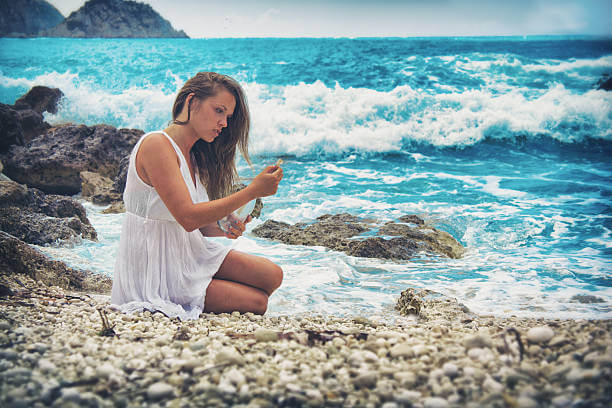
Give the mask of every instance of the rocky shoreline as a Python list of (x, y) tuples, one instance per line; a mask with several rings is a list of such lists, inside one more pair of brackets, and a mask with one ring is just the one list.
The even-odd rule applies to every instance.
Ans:
[(413, 304), (419, 304), (419, 313), (400, 319), (394, 324), (371, 320), (366, 317), (340, 318), (328, 316), (259, 316), (251, 314), (204, 314), (196, 321), (181, 322), (150, 311), (127, 316), (110, 308), (108, 297), (66, 290), (17, 275), (3, 281), (13, 294), (0, 298), (0, 405), (10, 407), (114, 407), (158, 406), (177, 407), (205, 406), (218, 407), (330, 406), (379, 407), (608, 407), (612, 397), (612, 321), (552, 320), (474, 316), (449, 299), (433, 301), (414, 293), (407, 294)]

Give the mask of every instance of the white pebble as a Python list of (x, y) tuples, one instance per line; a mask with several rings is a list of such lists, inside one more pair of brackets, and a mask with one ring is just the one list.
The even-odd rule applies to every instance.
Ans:
[(397, 402), (408, 405), (413, 403), (416, 402), (421, 399), (421, 393), (417, 391), (413, 391), (405, 390), (397, 394), (395, 398)]
[(147, 390), (147, 396), (149, 400), (153, 400), (155, 401), (170, 397), (174, 395), (174, 388), (170, 385), (164, 382), (158, 382), (149, 386)]
[(255, 329), (254, 335), (255, 339), (259, 342), (267, 342), (274, 341), (278, 340), (278, 335), (276, 331), (264, 328), (260, 328), (256, 330)]
[(229, 364), (244, 365), (245, 361), (244, 357), (240, 354), (238, 352), (235, 348), (231, 347), (225, 347), (218, 352), (215, 357), (215, 364)]
[(444, 374), (450, 377), (456, 377), (459, 373), (458, 367), (453, 363), (448, 362), (443, 365), (443, 368)]
[(406, 344), (402, 343), (398, 344), (397, 344), (390, 349), (390, 353), (391, 357), (395, 358), (402, 357), (411, 357), (413, 354), (413, 348)]
[(113, 374), (114, 374), (116, 370), (115, 369), (110, 363), (106, 362), (98, 367), (96, 370), (96, 373), (98, 377), (107, 379), (108, 378)]
[(530, 329), (527, 333), (527, 338), (529, 342), (536, 343), (548, 343), (554, 336), (554, 331), (550, 327), (546, 326), (535, 327)]
[(425, 408), (447, 408), (449, 405), (447, 401), (445, 399), (437, 397), (430, 397), (424, 399), (423, 404)]

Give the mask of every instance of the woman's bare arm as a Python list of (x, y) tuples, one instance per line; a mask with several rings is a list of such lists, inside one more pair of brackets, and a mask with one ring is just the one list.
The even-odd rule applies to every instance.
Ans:
[(142, 142), (136, 158), (137, 168), (145, 172), (141, 176), (144, 181), (148, 181), (156, 190), (174, 218), (189, 232), (213, 223), (234, 211), (257, 197), (261, 197), (274, 194), (282, 177), (282, 170), (276, 166), (268, 166), (248, 187), (221, 199), (200, 203), (193, 204), (187, 187), (181, 174), (177, 154), (168, 139), (162, 133), (156, 133), (145, 138)]

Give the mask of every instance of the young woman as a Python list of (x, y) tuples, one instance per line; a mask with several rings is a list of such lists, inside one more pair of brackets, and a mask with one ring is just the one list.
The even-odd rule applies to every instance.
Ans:
[(233, 194), (228, 194), (237, 177), (235, 155), (237, 146), (249, 164), (248, 152), (249, 114), (244, 93), (239, 84), (230, 77), (212, 72), (200, 72), (186, 82), (176, 98), (172, 111), (173, 121), (165, 130), (145, 134), (135, 146), (130, 158), (124, 198), (126, 210), (113, 278), (112, 301), (121, 311), (155, 310), (183, 319), (197, 318), (201, 312), (242, 312), (265, 313), (269, 295), (280, 286), (283, 274), (281, 268), (267, 259), (239, 252), (207, 239), (206, 236), (224, 236), (234, 240), (244, 232), (245, 224), (238, 222), (225, 234), (217, 225), (217, 221), (254, 199), (275, 194), (283, 173), (279, 166), (268, 166), (244, 189)]

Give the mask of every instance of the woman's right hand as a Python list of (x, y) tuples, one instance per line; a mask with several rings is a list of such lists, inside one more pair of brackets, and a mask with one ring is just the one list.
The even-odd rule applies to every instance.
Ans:
[(283, 172), (281, 166), (268, 166), (257, 176), (256, 176), (248, 187), (255, 197), (263, 197), (272, 195), (276, 193), (279, 183), (283, 176)]

